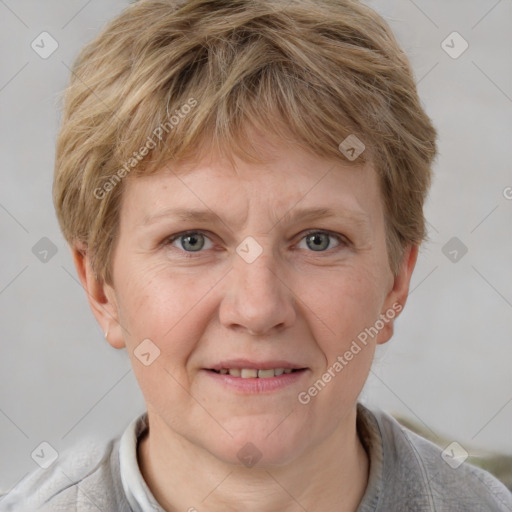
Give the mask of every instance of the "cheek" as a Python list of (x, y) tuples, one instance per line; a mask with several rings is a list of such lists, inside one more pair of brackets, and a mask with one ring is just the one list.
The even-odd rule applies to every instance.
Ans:
[[(329, 340), (331, 348), (338, 350), (342, 348), (360, 333), (366, 327), (373, 324), (380, 314), (382, 295), (378, 275), (369, 268), (358, 269), (354, 267), (338, 269), (336, 273), (324, 279), (309, 281), (308, 285), (301, 293), (304, 302), (309, 306), (310, 316), (316, 319), (315, 323), (324, 335), (317, 338)], [(315, 283), (313, 287), (311, 283)]]
[(353, 268), (334, 279), (330, 279), (324, 286), (318, 287), (310, 295), (308, 304), (312, 305), (311, 321), (317, 326), (313, 333), (319, 348), (324, 357), (323, 366), (317, 369), (305, 391), (312, 401), (310, 412), (313, 416), (321, 409), (332, 411), (328, 421), (333, 428), (341, 420), (347, 409), (355, 402), (365, 383), (373, 361), (376, 340), (365, 330), (374, 325), (380, 314), (382, 291), (378, 285), (378, 277), (368, 269), (361, 271)]
[(204, 299), (213, 285), (212, 280), (201, 276), (186, 275), (182, 273), (171, 272), (162, 265), (130, 272), (131, 278), (126, 280), (120, 291), (118, 303), (120, 320), (127, 330), (127, 343), (133, 350), (144, 339), (149, 338), (157, 345), (163, 355), (168, 353), (173, 361), (182, 358), (193, 349), (194, 343), (208, 319), (207, 312), (204, 311)]
[[(133, 278), (127, 281), (120, 294), (120, 318), (126, 328), (125, 340), (135, 375), (147, 403), (153, 404), (159, 409), (175, 409), (177, 401), (187, 397), (182, 394), (184, 388), (188, 389), (191, 385), (190, 376), (187, 372), (187, 363), (203, 334), (207, 324), (210, 320), (211, 311), (206, 309), (208, 304), (207, 295), (212, 285), (209, 280), (193, 279), (188, 276), (160, 272), (142, 271), (132, 273)], [(140, 347), (148, 347), (140, 343), (148, 339), (157, 347), (156, 357), (151, 353), (151, 360), (147, 366), (137, 355), (145, 352)], [(150, 352), (156, 349), (150, 344)], [(170, 390), (165, 394), (161, 390)]]

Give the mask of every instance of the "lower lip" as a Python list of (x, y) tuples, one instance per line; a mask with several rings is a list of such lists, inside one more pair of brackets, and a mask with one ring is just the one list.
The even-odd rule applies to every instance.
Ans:
[(308, 371), (306, 369), (269, 378), (247, 378), (235, 377), (228, 374), (222, 374), (207, 370), (202, 370), (207, 375), (215, 381), (233, 390), (249, 394), (257, 394), (276, 391), (298, 383)]

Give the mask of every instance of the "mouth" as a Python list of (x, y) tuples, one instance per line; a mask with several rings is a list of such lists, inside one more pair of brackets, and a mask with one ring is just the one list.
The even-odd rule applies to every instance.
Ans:
[(246, 358), (225, 359), (202, 369), (205, 375), (209, 376), (209, 381), (215, 386), (219, 385), (243, 396), (276, 393), (287, 388), (302, 386), (309, 369), (299, 363), (293, 363), (288, 360), (280, 359), (257, 361)]
[(227, 376), (244, 379), (268, 379), (305, 371), (308, 369), (300, 364), (290, 362), (289, 360), (281, 359), (263, 360), (257, 361), (246, 358), (238, 358), (236, 359), (222, 360), (204, 369), (222, 376)]
[(265, 379), (277, 377), (286, 374), (301, 372), (305, 371), (307, 368), (271, 368), (267, 369), (247, 368), (222, 368), (218, 369), (209, 369), (207, 370), (220, 375), (229, 375), (232, 377), (244, 379)]

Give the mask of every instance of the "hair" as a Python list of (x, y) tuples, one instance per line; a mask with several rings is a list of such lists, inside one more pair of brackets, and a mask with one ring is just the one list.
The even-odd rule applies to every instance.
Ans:
[[(408, 58), (398, 44), (388, 24), (377, 13), (357, 0), (185, 0), (142, 0), (129, 6), (82, 49), (73, 65), (70, 83), (65, 92), (63, 117), (57, 142), (53, 197), (59, 223), (68, 244), (88, 250), (97, 279), (112, 284), (112, 257), (118, 234), (124, 179), (157, 172), (166, 164), (198, 160), (208, 148), (252, 162), (262, 161), (249, 135), (251, 127), (281, 141), (293, 143), (318, 156), (356, 166), (371, 162), (378, 174), (386, 220), (386, 241), (389, 263), (394, 275), (398, 273), (405, 249), (412, 244), (419, 245), (427, 238), (423, 207), (431, 182), (431, 165), (437, 153), (436, 130), (421, 105)], [(343, 154), (339, 144), (352, 134), (366, 147), (355, 161)]]

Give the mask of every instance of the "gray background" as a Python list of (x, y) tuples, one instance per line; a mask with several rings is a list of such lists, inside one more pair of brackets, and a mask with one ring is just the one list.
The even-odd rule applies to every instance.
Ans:
[[(486, 448), (512, 454), (512, 328), (512, 199), (512, 147), (512, 0), (387, 0), (369, 3), (387, 19), (412, 62), (422, 101), (440, 133), (440, 155), (435, 166), (435, 180), (426, 209), (431, 241), (422, 248), (405, 312), (398, 321), (394, 339), (380, 350), (363, 395), (364, 402), (408, 416), (469, 448)], [(1, 346), (0, 371), (0, 493), (6, 492), (37, 467), (30, 454), (44, 440), (59, 452), (88, 436), (105, 439), (119, 434), (133, 417), (144, 410), (144, 403), (132, 373), (127, 353), (110, 348), (92, 315), (56, 221), (51, 198), (55, 140), (60, 116), (58, 98), (67, 83), (71, 62), (83, 44), (91, 39), (108, 19), (120, 12), (129, 2), (118, 0), (46, 0), (0, 0), (1, 47), (0, 78), (0, 131), (1, 156), (0, 219), (1, 248), (0, 285)], [(60, 46), (48, 59), (42, 59), (30, 46), (42, 31), (48, 31)], [(457, 60), (448, 55), (440, 44), (455, 30), (469, 43), (469, 47)], [(453, 263), (442, 251), (450, 238), (457, 237), (469, 252)], [(44, 236), (51, 240), (58, 252), (43, 263), (31, 250)], [(447, 40), (457, 51), (460, 42)]]

